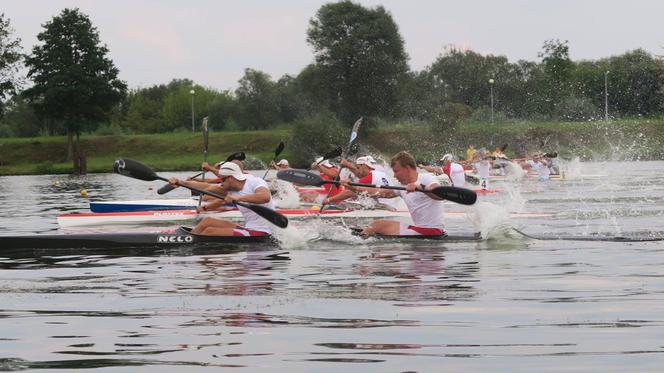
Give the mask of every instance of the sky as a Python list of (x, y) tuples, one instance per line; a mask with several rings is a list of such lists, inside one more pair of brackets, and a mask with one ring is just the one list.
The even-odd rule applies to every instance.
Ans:
[[(43, 25), (66, 8), (78, 8), (89, 17), (99, 32), (101, 41), (110, 49), (109, 56), (120, 70), (120, 78), (128, 83), (131, 89), (167, 83), (173, 79), (189, 78), (198, 84), (220, 90), (235, 89), (246, 67), (269, 73), (275, 80), (285, 74), (297, 75), (303, 68), (314, 61), (312, 49), (306, 42), (306, 32), (310, 20), (322, 5), (331, 2), (318, 0), (94, 0), (1, 0), (1, 11), (10, 22), (26, 53), (37, 43), (37, 34), (43, 30)], [(504, 55), (511, 61), (521, 60), (539, 61), (538, 55), (545, 40), (556, 39), (569, 41), (570, 57), (574, 60), (593, 60), (617, 55), (640, 47), (654, 55), (664, 55), (664, 28), (660, 25), (664, 12), (664, 1), (658, 0), (453, 0), (354, 0), (367, 7), (384, 6), (392, 15), (404, 40), (411, 70), (419, 71), (431, 65), (448, 46), (472, 50), (482, 54)]]

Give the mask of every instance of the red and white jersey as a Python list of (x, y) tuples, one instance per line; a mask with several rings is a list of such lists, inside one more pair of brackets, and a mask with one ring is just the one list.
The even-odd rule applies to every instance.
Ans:
[[(374, 170), (367, 175), (358, 180), (359, 183), (386, 186), (390, 185), (387, 175), (383, 172), (376, 170)], [(396, 202), (394, 198), (377, 198), (378, 202), (385, 205), (396, 208)]]
[(452, 162), (447, 165), (443, 168), (443, 172), (449, 177), (451, 181), (453, 186), (458, 187), (465, 187), (465, 172), (464, 168), (460, 164)]
[[(405, 202), (411, 215), (414, 225), (418, 227), (444, 229), (444, 212), (443, 201), (433, 199), (424, 193), (418, 192), (413, 192), (409, 193), (406, 191), (394, 190)], [(419, 173), (416, 183), (422, 188), (429, 188), (431, 185), (439, 183), (435, 176), (429, 173)]]
[[(237, 206), (245, 221), (243, 227), (252, 230), (269, 233), (272, 233), (272, 224), (265, 219), (248, 208), (239, 205)], [(229, 191), (228, 194), (235, 196), (241, 196), (253, 194), (261, 187), (269, 190), (268, 184), (262, 178), (248, 174), (246, 174), (246, 180), (243, 189), (239, 191)], [(270, 196), (270, 202), (259, 205), (272, 209), (275, 208)]]

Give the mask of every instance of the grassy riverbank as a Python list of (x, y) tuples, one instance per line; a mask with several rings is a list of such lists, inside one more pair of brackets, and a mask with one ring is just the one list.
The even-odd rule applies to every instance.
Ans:
[[(428, 125), (396, 124), (381, 128), (361, 129), (358, 141), (364, 149), (390, 155), (399, 150), (408, 149), (420, 159), (433, 160), (450, 151), (462, 157), (468, 144), (473, 144), (477, 147), (509, 144), (507, 154), (512, 156), (537, 150), (555, 151), (566, 157), (578, 156), (584, 159), (603, 160), (664, 159), (664, 119), (640, 119), (608, 122), (549, 122), (537, 123), (527, 122), (487, 124), (483, 123), (467, 123), (458, 125), (454, 131), (434, 131)], [(140, 160), (158, 171), (195, 170), (203, 159), (202, 137), (200, 133), (170, 133), (168, 134), (105, 136), (83, 135), (81, 141), (86, 153), (89, 173), (111, 172), (112, 161), (120, 156)], [(67, 158), (67, 137), (40, 137), (36, 138), (0, 138), (0, 175), (25, 174), (64, 174), (72, 172), (72, 164)], [(287, 145), (281, 157), (292, 159), (292, 148), (289, 144), (292, 135), (288, 128), (268, 131), (236, 132), (218, 132), (210, 134), (208, 160), (214, 162), (224, 159), (228, 154), (238, 151), (246, 152), (251, 168), (259, 168), (273, 157), (275, 148), (282, 139)], [(309, 160), (294, 160), (302, 166)], [(312, 143), (322, 139), (310, 139)]]

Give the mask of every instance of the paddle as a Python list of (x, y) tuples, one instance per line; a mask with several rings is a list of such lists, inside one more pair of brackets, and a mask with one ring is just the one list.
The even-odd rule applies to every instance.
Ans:
[[(148, 181), (160, 180), (167, 181), (169, 180), (158, 175), (149, 167), (137, 161), (129, 159), (120, 158), (114, 161), (113, 168), (115, 173), (141, 180)], [(245, 202), (235, 201), (234, 203), (240, 206), (246, 207), (278, 227), (285, 228), (288, 226), (288, 219), (283, 215), (273, 210), (263, 206), (246, 203)], [(221, 199), (226, 197), (212, 192), (181, 184), (178, 185), (197, 192)]]
[[(281, 153), (284, 149), (285, 145), (283, 141), (281, 141), (275, 150), (275, 154), (273, 159), (272, 162), (276, 161), (277, 158)], [(268, 168), (262, 178), (265, 179), (269, 171), (269, 165)]]
[(321, 163), (326, 160), (338, 157), (342, 154), (342, 148), (338, 146), (337, 147), (329, 152), (324, 154), (322, 159), (318, 162), (315, 164), (317, 165)]
[[(209, 140), (208, 133), (208, 118), (207, 116), (203, 118), (203, 122), (202, 126), (203, 130), (204, 155), (204, 162), (207, 163), (208, 147)], [(202, 203), (203, 197), (203, 195), (199, 195), (198, 207), (200, 207)], [(202, 180), (204, 183), (205, 179), (206, 170), (203, 169)]]
[[(223, 163), (229, 162), (235, 160), (239, 160), (241, 161), (246, 159), (246, 156), (244, 152), (237, 152), (232, 154), (223, 162), (219, 162), (219, 166), (225, 164)], [(157, 191), (158, 194), (162, 195), (167, 193), (171, 191), (177, 187), (170, 185), (172, 184), (166, 184)], [(191, 177), (192, 179), (200, 176), (204, 174), (201, 172)]]
[[(418, 189), (415, 191), (432, 193), (440, 197), (456, 203), (467, 205), (471, 205), (475, 203), (478, 195), (473, 191), (465, 188), (443, 186), (439, 186), (431, 190)], [(320, 176), (313, 173), (301, 170), (282, 170), (277, 173), (277, 177), (282, 180), (305, 185), (320, 186), (324, 184), (332, 184), (339, 185), (340, 181), (336, 181), (323, 180)], [(396, 190), (407, 190), (402, 186), (389, 186), (368, 184), (356, 183), (348, 183), (349, 185), (354, 186)]]
[[(363, 119), (361, 116), (354, 124), (352, 130), (350, 139), (346, 150), (344, 153), (342, 158), (346, 158), (351, 149), (353, 143), (357, 137), (359, 129)], [(344, 168), (343, 164), (339, 170), (336, 177), (335, 177), (334, 181), (339, 181), (341, 176), (341, 172)], [(322, 204), (322, 205), (319, 211), (319, 215), (323, 211), (327, 204)], [(328, 199), (332, 191), (331, 187), (324, 199)]]

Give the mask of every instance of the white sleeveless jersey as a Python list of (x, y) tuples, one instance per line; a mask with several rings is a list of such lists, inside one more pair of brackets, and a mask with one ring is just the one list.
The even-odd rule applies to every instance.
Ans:
[[(433, 228), (444, 229), (444, 212), (443, 201), (430, 198), (427, 194), (420, 192), (413, 192), (409, 193), (405, 191), (395, 190), (398, 195), (402, 197), (406, 204), (410, 213), (415, 226), (427, 228)], [(437, 180), (431, 173), (420, 173), (416, 182), (422, 188), (427, 188), (434, 184), (438, 184)]]
[[(238, 208), (242, 215), (245, 221), (244, 227), (253, 230), (269, 233), (271, 234), (273, 229), (272, 224), (262, 217), (249, 209), (238, 205)], [(239, 191), (229, 191), (228, 194), (235, 196), (241, 196), (255, 194), (257, 189), (261, 188), (265, 188), (269, 191), (269, 187), (266, 181), (259, 177), (248, 174), (246, 174), (247, 177), (243, 189)], [(274, 206), (271, 196), (270, 201), (260, 205), (274, 210)]]

